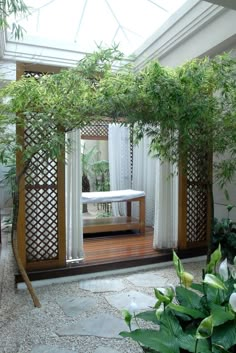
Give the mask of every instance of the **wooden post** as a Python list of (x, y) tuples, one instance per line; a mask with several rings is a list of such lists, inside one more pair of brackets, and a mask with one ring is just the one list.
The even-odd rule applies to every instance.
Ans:
[(145, 233), (145, 196), (144, 196), (140, 198), (139, 203), (139, 215), (140, 229), (140, 233)]

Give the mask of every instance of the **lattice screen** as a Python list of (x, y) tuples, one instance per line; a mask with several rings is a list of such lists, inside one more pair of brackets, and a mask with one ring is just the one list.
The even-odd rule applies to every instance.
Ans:
[[(58, 174), (57, 161), (46, 159), (44, 152), (38, 152), (33, 158), (25, 175), (25, 217), (26, 239), (26, 256), (27, 262), (57, 259), (58, 255), (58, 212), (57, 177)], [(24, 139), (25, 146), (28, 147), (37, 142), (39, 136), (39, 132), (32, 129), (29, 118), (25, 124)], [(45, 138), (50, 138), (50, 131), (47, 129)]]
[(208, 187), (209, 159), (207, 153), (200, 153), (193, 150), (189, 154), (189, 159), (187, 165), (187, 243), (199, 242), (203, 242), (207, 241), (208, 221)]
[(101, 137), (105, 139), (109, 138), (108, 137), (108, 124), (107, 122), (100, 120), (102, 121), (96, 121), (91, 123), (91, 125), (88, 125), (82, 128), (81, 131), (81, 137), (85, 139), (89, 137), (97, 137), (97, 138)]
[[(40, 261), (58, 260), (59, 256), (59, 241), (58, 208), (58, 164), (56, 160), (51, 160), (45, 157), (45, 153), (41, 151), (32, 158), (30, 165), (25, 174), (25, 237), (26, 261), (28, 264)], [(24, 146), (29, 147), (37, 143), (42, 134), (44, 139), (50, 139), (50, 136), (56, 126), (47, 127), (47, 130), (37, 131), (32, 128), (31, 122), (33, 115), (25, 117), (24, 140)], [(38, 71), (24, 71), (24, 77), (33, 77), (38, 81), (45, 73)]]

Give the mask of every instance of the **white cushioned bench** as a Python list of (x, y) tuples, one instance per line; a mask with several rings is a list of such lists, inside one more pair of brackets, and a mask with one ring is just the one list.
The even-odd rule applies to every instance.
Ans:
[[(122, 202), (126, 202), (127, 206), (127, 217), (108, 217), (92, 219), (88, 219), (84, 220), (83, 229), (83, 234), (89, 233), (93, 233), (130, 230), (139, 230), (140, 234), (145, 232), (145, 193), (142, 191), (138, 191), (129, 189), (127, 190), (121, 190), (101, 192), (82, 192), (82, 203), (91, 203)], [(139, 202), (139, 218), (138, 220), (131, 217), (131, 212), (132, 202)]]

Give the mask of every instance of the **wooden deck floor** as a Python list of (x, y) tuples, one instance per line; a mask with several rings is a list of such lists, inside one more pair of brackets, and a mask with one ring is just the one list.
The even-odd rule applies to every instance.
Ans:
[(143, 258), (156, 257), (158, 253), (157, 251), (153, 249), (153, 232), (152, 228), (146, 228), (146, 233), (142, 234), (129, 232), (122, 232), (115, 234), (110, 233), (94, 237), (95, 236), (85, 237), (84, 242), (84, 251), (85, 253), (84, 264), (93, 264), (116, 262), (127, 261), (127, 259), (133, 260)]
[[(85, 256), (83, 260), (78, 263), (68, 263), (66, 267), (54, 269), (28, 272), (29, 278), (32, 280), (36, 280), (69, 276), (94, 273), (104, 271), (114, 270), (146, 265), (155, 264), (172, 260), (172, 250), (162, 251), (153, 250), (153, 228), (146, 228), (145, 234), (141, 234), (129, 232), (99, 234), (95, 236), (94, 235), (86, 235), (84, 241), (84, 248)], [(4, 261), (10, 246), (6, 239), (6, 235), (3, 234), (2, 244), (0, 246), (0, 264)], [(193, 249), (178, 253), (180, 257), (188, 257), (197, 256), (205, 254), (205, 249), (198, 249), (197, 253)], [(22, 282), (22, 277), (16, 272), (15, 277), (16, 284), (18, 282)]]

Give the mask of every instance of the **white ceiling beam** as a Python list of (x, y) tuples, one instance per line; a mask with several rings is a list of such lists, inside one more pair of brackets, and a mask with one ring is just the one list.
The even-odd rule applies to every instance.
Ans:
[(205, 1), (219, 5), (223, 7), (229, 8), (235, 10), (236, 10), (236, 1), (234, 0), (205, 0)]

